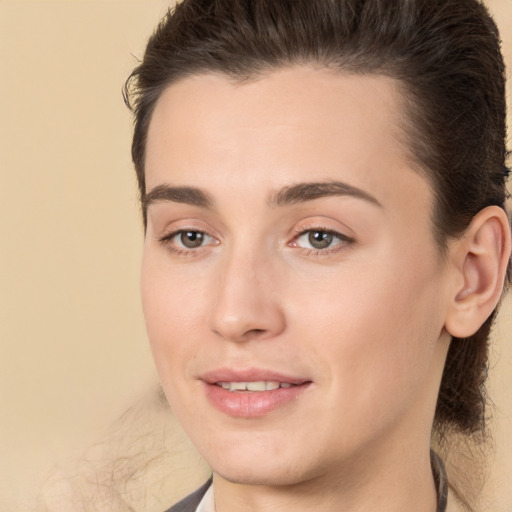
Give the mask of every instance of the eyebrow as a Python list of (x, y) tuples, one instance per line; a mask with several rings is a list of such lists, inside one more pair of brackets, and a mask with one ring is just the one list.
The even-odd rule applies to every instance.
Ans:
[(381, 203), (372, 195), (361, 189), (343, 182), (337, 181), (322, 182), (300, 183), (283, 188), (270, 198), (269, 204), (274, 207), (278, 207), (310, 201), (324, 197), (335, 196), (349, 196), (366, 201), (382, 208)]
[[(349, 196), (366, 201), (377, 206), (382, 207), (381, 203), (373, 196), (360, 188), (338, 181), (300, 183), (283, 188), (270, 197), (268, 203), (272, 207), (279, 207), (311, 201), (324, 197), (337, 196)], [(188, 204), (204, 208), (211, 208), (213, 204), (211, 197), (203, 191), (194, 187), (178, 187), (162, 184), (152, 189), (143, 199), (143, 208), (144, 212), (152, 203), (167, 201)]]
[(152, 204), (157, 202), (168, 201), (188, 204), (204, 208), (211, 208), (212, 204), (212, 199), (204, 192), (199, 189), (192, 187), (175, 187), (164, 184), (157, 186), (147, 193), (143, 199), (143, 209), (146, 210)]

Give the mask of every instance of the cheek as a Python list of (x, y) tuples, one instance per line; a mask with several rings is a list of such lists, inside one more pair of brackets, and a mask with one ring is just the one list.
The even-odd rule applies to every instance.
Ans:
[(173, 372), (166, 371), (179, 362), (183, 364), (184, 359), (193, 357), (194, 345), (192, 341), (193, 331), (200, 321), (201, 300), (204, 296), (204, 287), (199, 287), (199, 280), (187, 279), (183, 283), (183, 276), (179, 266), (170, 267), (163, 257), (156, 252), (146, 248), (143, 257), (141, 275), (141, 298), (148, 336), (156, 365), (163, 381)]
[(370, 271), (348, 273), (330, 281), (329, 290), (324, 288), (322, 300), (310, 301), (310, 307), (306, 309), (304, 303), (297, 311), (308, 311), (307, 318), (302, 315), (302, 331), (305, 338), (316, 339), (315, 356), (324, 368), (322, 374), (328, 380), (333, 394), (341, 394), (335, 399), (345, 401), (343, 410), (351, 409), (356, 417), (363, 412), (377, 417), (386, 414), (383, 404), (388, 408), (392, 395), (396, 401), (396, 406), (403, 406), (415, 396), (425, 379), (442, 326), (438, 304), (438, 287), (432, 272), (420, 272), (397, 259), (394, 265), (373, 265)]

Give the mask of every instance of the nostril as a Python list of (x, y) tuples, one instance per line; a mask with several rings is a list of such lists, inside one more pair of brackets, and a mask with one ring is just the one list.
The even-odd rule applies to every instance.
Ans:
[(242, 337), (244, 339), (250, 339), (260, 337), (265, 334), (268, 330), (256, 328), (258, 329), (251, 329), (244, 333)]

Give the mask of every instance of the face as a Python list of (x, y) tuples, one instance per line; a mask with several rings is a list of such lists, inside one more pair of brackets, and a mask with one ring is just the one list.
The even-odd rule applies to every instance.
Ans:
[(148, 133), (146, 167), (148, 221), (142, 269), (142, 299), (150, 342), (162, 384), (175, 414), (214, 472), (233, 482), (289, 484), (335, 474), (348, 465), (368, 459), (400, 438), (402, 451), (408, 442), (427, 444), (447, 342), (444, 330), (446, 274), (437, 254), (431, 223), (432, 193), (426, 181), (413, 168), (401, 141), (401, 95), (393, 80), (377, 76), (351, 76), (298, 67), (276, 71), (251, 82), (236, 83), (221, 75), (200, 75), (182, 80), (167, 89), (157, 103)]

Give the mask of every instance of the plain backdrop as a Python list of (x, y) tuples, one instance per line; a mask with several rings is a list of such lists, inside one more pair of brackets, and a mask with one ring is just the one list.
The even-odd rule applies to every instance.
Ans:
[[(50, 467), (71, 460), (102, 436), (129, 405), (140, 398), (157, 380), (147, 343), (139, 302), (138, 277), (142, 237), (135, 178), (130, 158), (131, 118), (121, 99), (121, 86), (141, 55), (149, 34), (170, 3), (162, 0), (53, 0), (0, 0), (0, 507), (3, 512), (28, 509), (36, 489)], [(512, 307), (508, 299), (495, 332), (490, 390), (496, 408), (493, 414), (497, 454), (485, 491), (495, 498), (494, 512), (512, 512)], [(502, 33), (506, 55), (512, 69), (512, 0), (488, 0)]]

